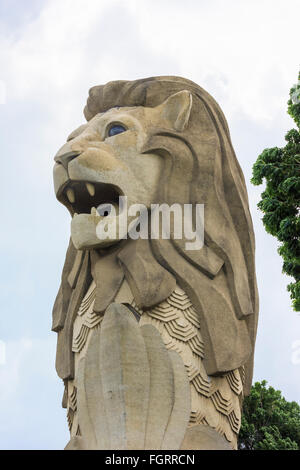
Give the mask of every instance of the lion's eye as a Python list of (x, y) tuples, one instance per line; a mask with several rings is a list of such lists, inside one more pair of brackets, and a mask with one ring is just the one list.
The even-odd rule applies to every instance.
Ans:
[(108, 135), (110, 137), (111, 137), (126, 131), (126, 128), (119, 124), (114, 124), (109, 128)]

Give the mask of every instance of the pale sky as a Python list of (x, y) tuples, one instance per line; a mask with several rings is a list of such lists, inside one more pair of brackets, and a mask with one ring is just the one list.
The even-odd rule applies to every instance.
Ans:
[(260, 314), (255, 361), (255, 380), (267, 379), (270, 385), (282, 391), (286, 399), (300, 401), (300, 356), (295, 349), (300, 341), (299, 314), (293, 312), (286, 288), (289, 279), (281, 273), (282, 261), (277, 252), (278, 243), (262, 228), (261, 215), (256, 208), (262, 188), (253, 187), (249, 182), (253, 163), (264, 148), (284, 145), (284, 135), (294, 124), (285, 111), (289, 89), (296, 82), (299, 68), (299, 23), (300, 5), (298, 0), (120, 0), (0, 0), (0, 100), (2, 177), (1, 192), (2, 229), (0, 233), (1, 267), (0, 276), (2, 303), (0, 318), (0, 341), (5, 343), (6, 357), (0, 357), (0, 449), (62, 449), (69, 439), (65, 411), (61, 407), (63, 387), (55, 372), (56, 333), (51, 332), (51, 310), (58, 288), (68, 240), (70, 220), (66, 209), (56, 201), (52, 185), (53, 156), (73, 129), (84, 122), (83, 111), (89, 88), (111, 80), (143, 78), (158, 75), (179, 75), (194, 81), (211, 93), (221, 106), (228, 121), (234, 147), (247, 181), (257, 247), (257, 273), (260, 296)]

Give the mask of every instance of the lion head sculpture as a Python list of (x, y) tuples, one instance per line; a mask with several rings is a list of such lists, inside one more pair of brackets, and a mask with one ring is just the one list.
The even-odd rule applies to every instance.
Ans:
[[(254, 237), (245, 182), (231, 143), (228, 126), (220, 107), (206, 91), (191, 81), (178, 77), (153, 77), (134, 81), (116, 81), (92, 88), (84, 112), (87, 122), (72, 133), (55, 158), (54, 181), (57, 198), (67, 207), (72, 216), (71, 239), (62, 276), (62, 281), (53, 312), (53, 330), (58, 332), (57, 370), (62, 380), (72, 378), (74, 370), (71, 346), (73, 321), (81, 301), (92, 279), (96, 282), (95, 312), (100, 315), (114, 299), (125, 275), (139, 308), (148, 309), (168, 298), (177, 282), (188, 295), (199, 316), (205, 348), (205, 367), (208, 374), (214, 376), (245, 366), (246, 374), (245, 393), (251, 386), (258, 308), (254, 254)], [(143, 203), (148, 209), (152, 203), (204, 204), (205, 217), (204, 234), (204, 246), (199, 250), (185, 251), (185, 239), (171, 239), (119, 240), (104, 244), (95, 235), (96, 224), (103, 215), (96, 212), (96, 207), (109, 203), (115, 205), (118, 218), (118, 198), (126, 194), (129, 204)]]

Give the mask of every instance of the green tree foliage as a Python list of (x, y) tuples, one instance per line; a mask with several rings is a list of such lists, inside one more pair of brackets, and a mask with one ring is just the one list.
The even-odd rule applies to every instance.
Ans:
[(288, 402), (282, 397), (281, 392), (276, 390), (272, 387), (267, 387), (267, 381), (257, 382), (252, 387), (250, 395), (244, 399), (242, 422), (239, 437), (239, 450), (300, 450), (300, 406), (295, 402)]
[(300, 201), (300, 72), (297, 83), (290, 91), (290, 98), (288, 102), (288, 112), (297, 125), (297, 129), (290, 130), (285, 137), (287, 144), (282, 149), (277, 147), (266, 149), (259, 155), (253, 167), (253, 175), (251, 182), (255, 185), (261, 185), (265, 179), (266, 189), (261, 195), (261, 199), (257, 206), (264, 214), (263, 221), (266, 231), (276, 237), (281, 242), (278, 251), (283, 259), (283, 272), (293, 277), (295, 282), (289, 283), (288, 288), (292, 301), (294, 310), (300, 311), (300, 219), (299, 215)]

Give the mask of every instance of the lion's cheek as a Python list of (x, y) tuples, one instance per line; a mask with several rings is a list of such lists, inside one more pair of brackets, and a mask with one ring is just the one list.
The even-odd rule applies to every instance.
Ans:
[(77, 159), (77, 163), (82, 166), (94, 171), (102, 173), (104, 171), (114, 171), (118, 169), (125, 169), (125, 165), (112, 154), (103, 150), (100, 150), (96, 148), (89, 148), (82, 153)]

